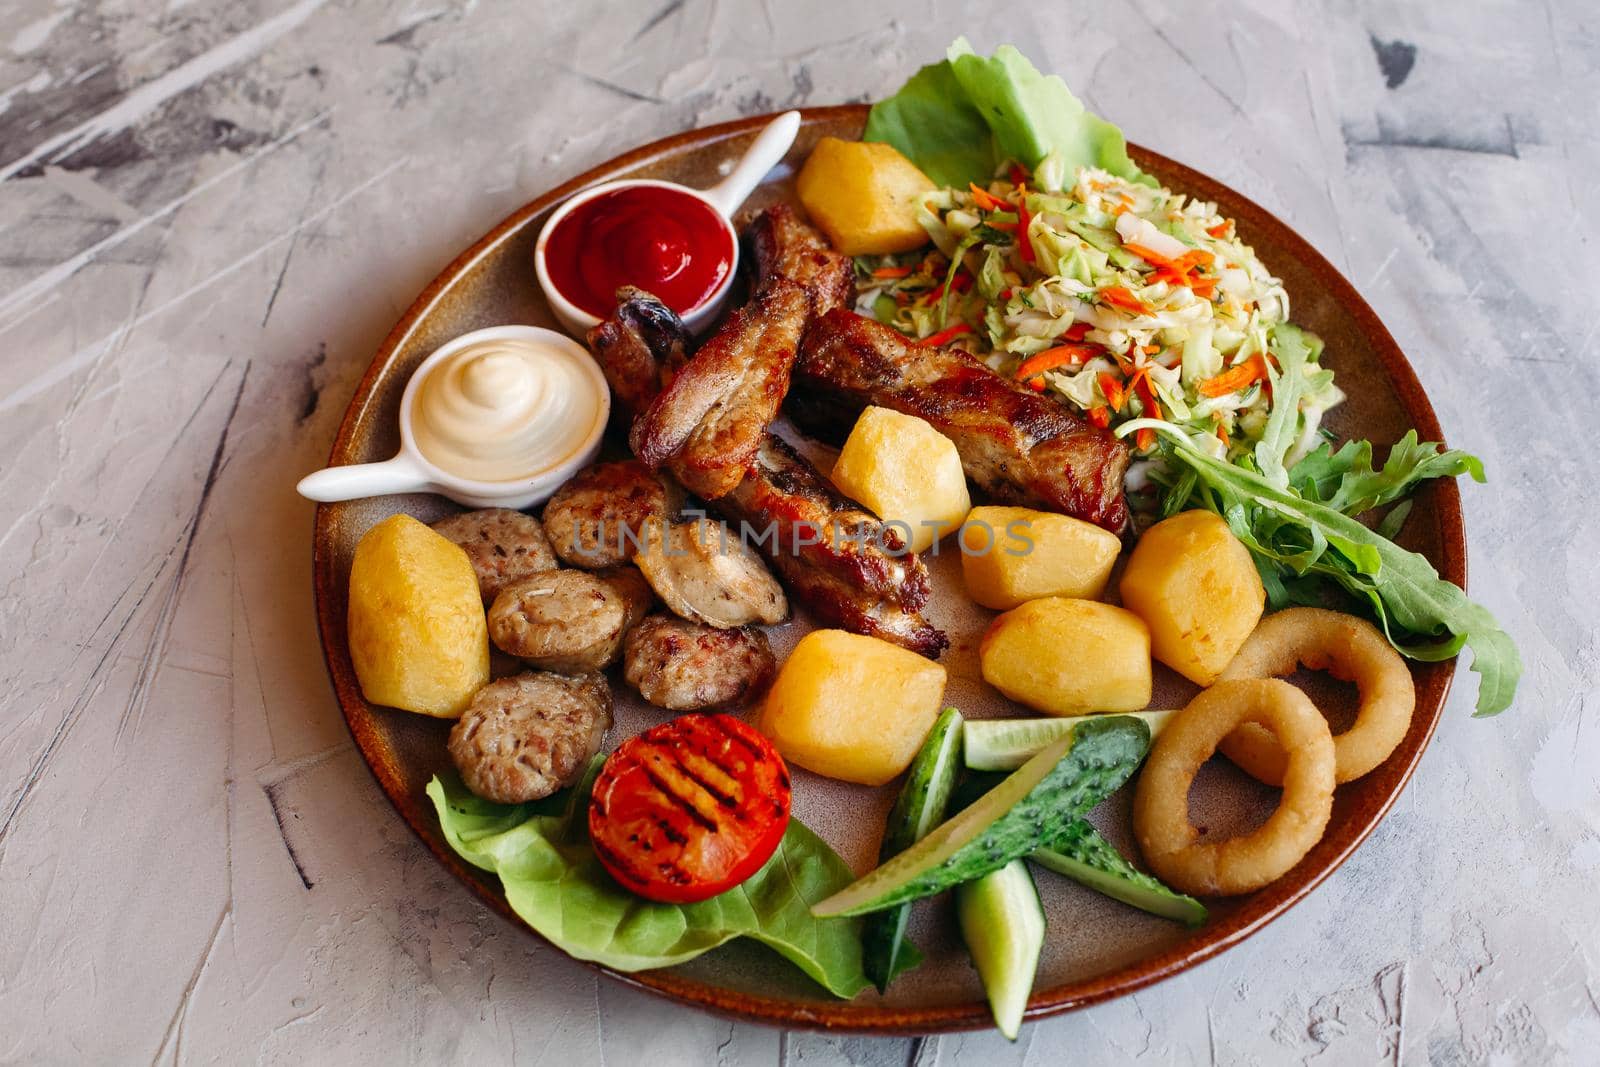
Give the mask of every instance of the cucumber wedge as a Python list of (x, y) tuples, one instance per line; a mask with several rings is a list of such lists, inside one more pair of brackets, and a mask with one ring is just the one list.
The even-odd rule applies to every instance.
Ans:
[(1045, 935), (1046, 917), (1035, 885), (1025, 862), (1019, 859), (976, 880), (959, 885), (954, 891), (959, 928), (983, 983), (997, 1027), (1006, 1038), (1015, 1041), (1025, 1013)]
[[(1047, 745), (1068, 733), (1078, 724), (1088, 720), (1108, 717), (1102, 714), (1068, 717), (968, 721), (964, 729), (964, 746), (966, 764), (969, 769), (987, 771), (1007, 771), (1017, 769)], [(1146, 722), (1153, 737), (1157, 735), (1173, 713), (1170, 709), (1127, 713)]]
[(1088, 822), (1079, 820), (1047, 847), (1034, 851), (1029, 858), (1042, 865), (1112, 898), (1155, 915), (1181, 922), (1192, 927), (1204, 924), (1208, 911), (1198, 900), (1173, 891), (1154, 878), (1138, 870)]
[[(909, 770), (904, 784), (889, 817), (880, 850), (880, 863), (889, 860), (922, 838), (942, 821), (960, 767), (963, 719), (957, 708), (947, 708), (940, 714)], [(867, 918), (862, 931), (863, 971), (882, 993), (895, 976), (920, 962), (920, 956), (905, 936), (911, 905), (906, 903)]]
[(992, 872), (1056, 840), (1073, 823), (1128, 779), (1149, 750), (1149, 727), (1141, 720), (1120, 714), (1085, 722), (1047, 747), (970, 806), (899, 855), (811, 908), (816, 917), (866, 914), (931, 895)]

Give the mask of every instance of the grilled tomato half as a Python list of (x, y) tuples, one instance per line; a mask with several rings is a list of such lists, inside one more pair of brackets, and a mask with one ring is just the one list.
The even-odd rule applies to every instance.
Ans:
[(763, 735), (733, 716), (722, 714), (692, 714), (677, 717), (625, 741), (607, 760), (595, 783), (588, 817), (591, 842), (601, 863), (618, 882), (644, 898), (666, 903), (689, 903), (705, 900), (738, 885), (761, 868), (779, 846), (790, 817), (791, 783), (783, 758)]

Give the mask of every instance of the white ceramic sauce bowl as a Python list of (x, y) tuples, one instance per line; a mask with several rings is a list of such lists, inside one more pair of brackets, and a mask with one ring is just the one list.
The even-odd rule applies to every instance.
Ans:
[[(470, 508), (527, 508), (547, 500), (561, 485), (596, 458), (610, 411), (610, 391), (599, 367), (588, 351), (565, 335), (541, 327), (510, 325), (477, 330), (453, 339), (428, 356), (411, 375), (402, 396), (399, 413), (400, 451), (388, 461), (326, 468), (301, 479), (296, 490), (304, 497), (322, 503), (401, 493), (436, 492)], [(531, 477), (505, 481), (479, 481), (455, 476), (427, 459), (416, 445), (413, 418), (414, 404), (420, 385), (436, 366), (460, 350), (480, 343), (496, 341), (526, 341), (564, 348), (578, 355), (587, 386), (595, 391), (599, 414), (580, 446), (570, 456)]]
[(549, 273), (546, 251), (550, 238), (560, 224), (575, 208), (597, 197), (628, 187), (661, 187), (687, 193), (711, 206), (721, 220), (730, 251), (730, 268), (725, 278), (707, 298), (681, 316), (688, 330), (700, 334), (716, 320), (732, 288), (739, 264), (740, 243), (731, 218), (769, 171), (784, 157), (797, 135), (801, 121), (800, 112), (790, 110), (768, 123), (722, 181), (706, 191), (657, 179), (626, 179), (604, 183), (576, 193), (552, 212), (536, 240), (534, 255), (535, 272), (549, 307), (571, 335), (581, 339), (602, 320), (581, 308), (562, 294)]

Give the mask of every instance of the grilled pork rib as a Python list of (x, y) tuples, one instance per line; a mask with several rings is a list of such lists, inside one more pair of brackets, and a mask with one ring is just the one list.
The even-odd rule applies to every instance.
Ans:
[(727, 518), (743, 523), (789, 584), (792, 594), (823, 622), (888, 640), (934, 658), (949, 645), (946, 635), (917, 614), (931, 593), (927, 568), (917, 555), (906, 550), (900, 535), (836, 491), (813, 466), (780, 437), (767, 434), (748, 475), (734, 491), (712, 505)]
[(997, 501), (1062, 512), (1120, 533), (1128, 518), (1122, 484), (1129, 460), (1127, 448), (1111, 434), (1080, 419), (1059, 404), (1006, 379), (967, 353), (913, 343), (891, 328), (842, 308), (827, 313), (810, 328), (794, 371), (796, 417), (808, 425), (846, 425), (866, 405), (882, 406), (923, 418), (955, 443), (968, 477)]
[(782, 278), (774, 278), (745, 306), (734, 312), (712, 339), (696, 352), (648, 407), (635, 418), (629, 440), (637, 457), (653, 469), (667, 468), (690, 490), (711, 501), (727, 494), (741, 481), (771, 420), (775, 418), (788, 389), (791, 369), (802, 333), (811, 320), (811, 303), (806, 288)]
[(779, 204), (766, 209), (751, 222), (747, 235), (757, 268), (758, 284), (765, 285), (770, 279), (781, 277), (803, 286), (810, 297), (813, 315), (819, 317), (836, 307), (849, 305), (854, 292), (853, 265), (850, 258), (832, 250), (820, 232), (800, 219), (791, 207)]
[[(897, 532), (839, 494), (817, 470), (786, 443), (767, 432), (759, 442), (753, 462), (737, 486), (711, 506), (727, 520), (745, 523), (796, 599), (826, 624), (880, 637), (935, 658), (949, 643), (945, 635), (917, 614), (930, 595), (927, 567), (914, 553), (895, 554), (904, 546)], [(619, 291), (619, 309), (589, 334), (588, 340), (618, 401), (635, 412), (649, 407), (676, 366), (684, 366), (688, 336), (675, 314), (646, 292)]]

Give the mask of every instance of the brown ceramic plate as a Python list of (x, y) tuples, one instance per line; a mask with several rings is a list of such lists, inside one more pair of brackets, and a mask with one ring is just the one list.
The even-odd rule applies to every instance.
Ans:
[[(1117, 904), (1045, 871), (1037, 875), (1050, 919), (1050, 934), (1027, 1015), (1036, 1019), (1128, 993), (1217, 955), (1277, 918), (1332, 872), (1362, 842), (1395, 801), (1434, 730), (1455, 668), (1450, 663), (1413, 665), (1419, 701), (1409, 733), (1390, 759), (1373, 773), (1339, 789), (1327, 835), (1292, 872), (1253, 896), (1213, 902), (1209, 922), (1193, 931)], [(539, 294), (530, 260), (534, 239), (548, 211), (583, 186), (618, 178), (652, 177), (710, 186), (768, 118), (754, 117), (678, 135), (625, 154), (545, 194), (510, 216), (454, 261), (420, 296), (384, 342), (350, 404), (332, 449), (331, 464), (370, 462), (397, 451), (396, 411), (411, 369), (434, 348), (464, 331), (511, 322), (558, 327)], [(920, 908), (913, 934), (930, 958), (882, 996), (869, 991), (846, 1003), (831, 998), (783, 960), (755, 945), (735, 942), (678, 968), (613, 977), (688, 1004), (785, 1026), (876, 1032), (919, 1032), (988, 1026), (991, 1018), (979, 983), (954, 933), (947, 903), (935, 901)], [(1425, 440), (1443, 440), (1439, 424), (1410, 365), (1371, 309), (1322, 255), (1262, 208), (1198, 172), (1136, 147), (1133, 158), (1169, 186), (1217, 202), (1293, 295), (1295, 319), (1327, 340), (1326, 357), (1350, 398), (1329, 421), (1340, 435), (1390, 443), (1414, 426)], [(319, 626), (334, 687), (356, 743), (398, 811), (440, 859), (491, 906), (514, 920), (494, 877), (463, 864), (447, 847), (423, 790), (431, 775), (449, 766), (444, 742), (449, 724), (365, 703), (353, 672), (345, 632), (347, 578), (356, 541), (372, 524), (401, 509), (429, 521), (454, 509), (439, 498), (413, 495), (322, 506), (316, 515), (314, 576)], [(891, 790), (869, 790), (796, 773), (796, 813), (828, 840), (859, 872), (872, 866)], [(951, 631), (949, 700), (976, 716), (1019, 715), (977, 680), (975, 645), (989, 614), (965, 601), (952, 555), (936, 563), (934, 621)], [(1447, 479), (1421, 491), (1401, 539), (1458, 585), (1465, 580), (1465, 549), (1457, 488)], [(1193, 796), (1196, 821), (1216, 834), (1254, 825), (1270, 811), (1277, 795), (1215, 759), (1202, 771)], [(747, 211), (792, 194), (793, 169), (822, 135), (858, 138), (867, 114), (864, 106), (811, 109), (788, 159), (755, 194)], [(612, 742), (657, 719), (618, 679), (619, 716)], [(1129, 848), (1127, 789), (1098, 810), (1095, 821), (1120, 845)], [(1168, 671), (1157, 679), (1156, 707), (1181, 706), (1194, 688)], [(773, 633), (781, 654), (807, 626), (798, 620)], [(1348, 706), (1351, 695), (1340, 686), (1325, 686), (1321, 700)]]

